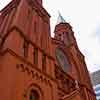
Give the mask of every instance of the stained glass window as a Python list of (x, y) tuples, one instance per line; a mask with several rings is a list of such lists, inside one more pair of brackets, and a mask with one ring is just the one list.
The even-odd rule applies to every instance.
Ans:
[(70, 70), (69, 69), (69, 62), (67, 57), (63, 51), (57, 48), (56, 51), (56, 57), (58, 62), (64, 71)]

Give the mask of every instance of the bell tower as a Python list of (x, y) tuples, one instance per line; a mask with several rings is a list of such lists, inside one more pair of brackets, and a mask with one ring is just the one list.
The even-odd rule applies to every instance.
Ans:
[(73, 33), (72, 28), (70, 24), (65, 21), (63, 17), (62, 17), (60, 13), (59, 12), (58, 21), (57, 19), (57, 24), (54, 31), (55, 35), (54, 38), (59, 41), (62, 41), (66, 46), (70, 46), (72, 44), (76, 44), (76, 42), (74, 36), (74, 31)]

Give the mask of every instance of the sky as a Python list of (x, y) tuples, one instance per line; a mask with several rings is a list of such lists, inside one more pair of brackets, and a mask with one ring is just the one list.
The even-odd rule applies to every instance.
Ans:
[[(58, 16), (58, 12), (60, 12), (63, 17), (66, 21), (66, 22), (70, 23), (73, 28), (74, 33), (79, 47), (80, 51), (84, 54), (86, 63), (88, 68), (89, 72), (93, 72), (99, 70), (100, 68), (100, 0), (43, 0), (43, 5), (44, 7), (48, 12), (51, 16), (50, 21), (51, 19), (51, 32), (53, 37), (54, 33), (53, 35), (54, 26), (56, 25)], [(0, 0), (0, 9), (2, 9), (5, 5), (11, 1), (12, 0)]]

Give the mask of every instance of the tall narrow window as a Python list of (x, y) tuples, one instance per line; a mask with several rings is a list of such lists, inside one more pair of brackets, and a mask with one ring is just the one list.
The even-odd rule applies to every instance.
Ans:
[(60, 40), (61, 40), (61, 34), (59, 32), (57, 39)]
[(42, 71), (45, 72), (46, 72), (46, 55), (44, 53), (42, 56)]
[(30, 91), (29, 100), (39, 100), (39, 96), (37, 92), (33, 90)]
[(62, 34), (61, 37), (61, 41), (64, 41), (64, 34)]
[(37, 67), (38, 63), (38, 48), (34, 48), (33, 56), (34, 60), (33, 62)]
[(24, 57), (27, 57), (28, 55), (28, 47), (29, 43), (25, 40), (24, 39), (23, 48), (24, 49), (23, 52)]
[(34, 32), (37, 33), (37, 22), (34, 22)]
[(69, 36), (70, 34), (66, 32), (67, 33), (63, 33), (64, 35), (64, 42), (68, 47), (70, 43), (70, 37)]

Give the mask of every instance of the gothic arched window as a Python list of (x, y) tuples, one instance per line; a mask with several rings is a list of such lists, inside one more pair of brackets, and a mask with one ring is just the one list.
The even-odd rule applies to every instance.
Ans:
[(68, 59), (66, 55), (61, 49), (57, 48), (55, 52), (55, 53), (57, 60), (58, 64), (62, 67), (63, 71), (67, 72), (66, 71), (68, 72), (70, 68), (70, 64)]
[(30, 91), (29, 100), (39, 100), (39, 96), (37, 92), (34, 90), (32, 90)]

